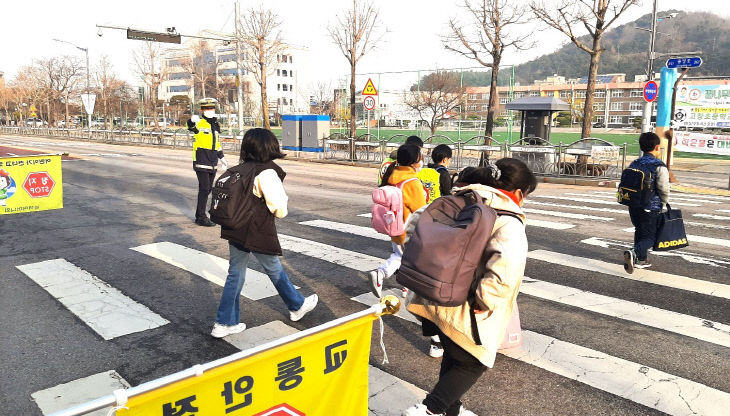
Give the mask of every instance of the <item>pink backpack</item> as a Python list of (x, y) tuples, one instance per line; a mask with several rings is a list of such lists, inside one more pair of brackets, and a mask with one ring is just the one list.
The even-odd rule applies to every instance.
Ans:
[(372, 223), (373, 227), (377, 232), (391, 236), (399, 236), (405, 233), (404, 218), (404, 207), (402, 187), (407, 183), (418, 178), (410, 178), (399, 183), (395, 186), (389, 185), (376, 188), (372, 194), (373, 205), (372, 206)]

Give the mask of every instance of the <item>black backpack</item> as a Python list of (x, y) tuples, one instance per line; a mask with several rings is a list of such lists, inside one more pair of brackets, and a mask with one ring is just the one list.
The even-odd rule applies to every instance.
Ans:
[(256, 169), (250, 165), (241, 164), (234, 167), (230, 168), (215, 181), (212, 191), (212, 200), (211, 207), (209, 211), (211, 221), (224, 227), (234, 229), (239, 229), (245, 227), (251, 216), (251, 205), (254, 199), (252, 197)]
[(620, 182), (617, 191), (617, 199), (618, 203), (635, 208), (644, 208), (650, 204), (651, 200), (656, 194), (656, 187), (655, 183), (656, 175), (656, 169), (647, 168), (633, 167), (633, 164), (623, 170)]

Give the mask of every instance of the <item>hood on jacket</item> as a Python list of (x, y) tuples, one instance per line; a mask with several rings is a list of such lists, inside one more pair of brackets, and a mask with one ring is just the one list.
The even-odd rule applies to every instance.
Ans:
[(452, 189), (452, 193), (467, 190), (473, 190), (485, 200), (485, 204), (495, 209), (507, 211), (511, 212), (517, 215), (521, 218), (524, 224), (527, 218), (521, 208), (513, 200), (498, 189), (481, 184), (471, 184), (466, 186)]
[(409, 166), (396, 166), (390, 177), (388, 181), (390, 185), (395, 185), (405, 180), (412, 178), (416, 178), (417, 176), (416, 170)]

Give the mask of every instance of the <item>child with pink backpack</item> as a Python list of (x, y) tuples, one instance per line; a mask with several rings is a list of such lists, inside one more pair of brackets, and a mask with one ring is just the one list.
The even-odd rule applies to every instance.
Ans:
[(376, 231), (391, 236), (393, 253), (381, 266), (369, 273), (371, 288), (373, 294), (380, 298), (382, 294), (383, 281), (394, 274), (400, 266), (405, 238), (405, 222), (412, 213), (427, 204), (426, 193), (422, 183), (417, 177), (417, 173), (421, 166), (422, 155), (419, 146), (407, 144), (398, 147), (396, 163), (390, 165), (383, 176), (380, 187), (373, 192), (372, 224)]

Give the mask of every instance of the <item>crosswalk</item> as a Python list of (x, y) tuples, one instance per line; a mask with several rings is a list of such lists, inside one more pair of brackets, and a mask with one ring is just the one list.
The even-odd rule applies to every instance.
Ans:
[[(656, 410), (674, 415), (694, 414), (721, 415), (730, 407), (730, 393), (707, 385), (687, 374), (677, 375), (666, 369), (568, 341), (549, 333), (536, 332), (523, 322), (523, 343), (521, 347), (500, 351), (504, 356)], [(17, 265), (17, 269), (48, 293), (96, 334), (107, 341), (169, 325), (170, 321), (139, 301), (106, 283), (104, 278), (85, 271), (84, 266), (61, 258)], [(619, 322), (629, 322), (643, 326), (646, 330), (672, 334), (723, 348), (730, 348), (730, 325), (724, 322), (601, 293), (600, 286), (594, 291), (555, 282), (534, 273), (523, 279), (520, 295), (604, 317)], [(299, 221), (294, 225), (304, 230), (311, 229), (318, 233), (292, 232), (278, 235), (285, 254), (294, 253), (329, 270), (351, 275), (370, 271), (382, 263), (389, 252), (389, 237), (377, 233), (368, 225), (367, 214), (335, 221), (316, 218)], [(527, 228), (562, 231), (595, 224), (615, 227), (617, 240), (597, 236), (577, 239), (577, 243), (589, 250), (607, 249), (620, 251), (629, 246), (628, 232), (634, 230), (611, 224), (628, 221), (626, 210), (606, 207), (610, 192), (567, 193), (556, 196), (539, 195), (526, 203), (525, 211), (529, 217)], [(730, 285), (716, 280), (706, 280), (697, 276), (651, 270), (639, 270), (628, 276), (619, 261), (611, 262), (587, 256), (539, 248), (528, 252), (528, 264), (583, 276), (587, 283), (628, 280), (648, 285), (654, 290), (667, 288), (726, 301), (730, 299)], [(128, 248), (142, 259), (155, 259), (156, 264), (218, 287), (225, 282), (228, 260), (174, 241), (157, 241)], [(34, 393), (32, 397), (44, 415), (129, 385), (125, 379), (111, 369)], [(425, 393), (422, 389), (389, 373), (387, 365), (383, 370), (371, 366), (371, 415), (398, 415), (396, 410), (379, 408), (388, 389), (400, 389), (410, 402), (418, 401)], [(241, 350), (293, 333), (296, 329), (276, 319), (224, 339)], [(697, 253), (686, 249), (654, 255), (671, 257), (689, 264), (711, 267), (726, 275), (730, 258)], [(276, 296), (276, 290), (264, 273), (249, 268), (241, 295), (254, 301)], [(368, 291), (363, 279), (361, 293), (349, 293), (346, 300), (359, 305), (371, 305), (378, 300)], [(378, 247), (370, 250), (351, 250), (327, 242), (329, 236), (345, 237), (359, 241), (358, 246)], [(691, 233), (690, 240), (716, 247), (730, 247), (730, 240)], [(705, 197), (679, 202), (689, 207), (716, 206), (729, 200)], [(418, 321), (404, 309), (396, 315), (416, 333)], [(722, 214), (689, 214), (693, 217), (719, 221), (726, 221)], [(100, 390), (76, 397), (70, 391), (87, 390), (81, 385), (96, 385)], [(399, 288), (391, 288), (390, 292), (400, 296)]]

